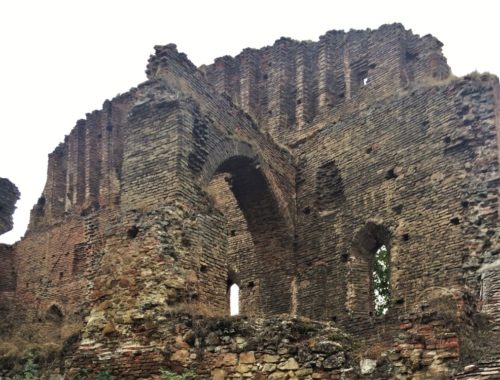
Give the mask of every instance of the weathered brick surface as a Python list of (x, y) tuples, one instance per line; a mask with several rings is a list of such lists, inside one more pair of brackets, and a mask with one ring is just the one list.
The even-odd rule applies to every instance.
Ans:
[[(57, 320), (61, 327), (60, 341), (69, 322), (83, 325), (65, 346), (66, 369), (89, 368), (94, 374), (107, 367), (123, 378), (152, 377), (162, 368), (186, 369), (197, 363), (201, 374), (215, 378), (348, 378), (356, 375), (433, 378), (454, 376), (464, 363), (497, 363), (500, 353), (492, 349), (485, 357), (479, 347), (491, 347), (500, 328), (499, 201), (500, 88), (496, 76), (478, 74), (452, 79), (438, 40), (430, 36), (417, 37), (399, 25), (387, 25), (373, 31), (327, 32), (317, 43), (282, 39), (262, 50), (246, 49), (239, 56), (218, 58), (213, 65), (197, 68), (172, 45), (156, 47), (147, 67), (148, 80), (79, 121), (66, 140), (49, 155), (48, 179), (42, 196), (33, 209), (28, 233), (15, 247), (0, 246), (0, 300), (3, 305), (23, 305), (23, 327)], [(306, 355), (300, 347), (288, 348), (287, 336), (275, 341), (265, 323), (278, 313), (334, 322), (355, 336), (355, 357), (365, 360), (349, 371), (346, 362), (327, 353)], [(383, 244), (389, 249), (391, 303), (387, 315), (374, 317), (373, 266), (375, 251)], [(251, 334), (265, 337), (262, 347), (243, 349), (224, 317), (229, 313), (229, 285), (240, 285), (240, 313), (252, 317)], [(177, 319), (183, 313), (217, 318), (222, 327), (201, 346), (189, 323)], [(317, 339), (299, 326), (296, 341), (311, 346)]]

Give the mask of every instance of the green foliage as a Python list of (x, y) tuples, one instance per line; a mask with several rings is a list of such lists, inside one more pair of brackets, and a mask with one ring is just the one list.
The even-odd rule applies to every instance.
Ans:
[(23, 370), (21, 379), (24, 380), (33, 380), (38, 378), (37, 374), (38, 372), (38, 366), (34, 363), (34, 359), (32, 355), (29, 355), (25, 364), (23, 368)]
[(114, 380), (114, 378), (111, 374), (109, 370), (103, 370), (99, 372), (95, 379), (96, 380)]
[(181, 380), (196, 379), (196, 372), (193, 370), (187, 370), (182, 373), (183, 374), (178, 374), (174, 372), (168, 370), (160, 369), (160, 375), (163, 379), (170, 380)]
[(88, 369), (84, 368), (80, 368), (73, 380), (87, 380), (88, 378)]
[(374, 264), (373, 275), (375, 299), (375, 315), (379, 316), (384, 315), (387, 313), (390, 301), (390, 288), (389, 257), (389, 253), (386, 247), (383, 244), (377, 251), (375, 255)]

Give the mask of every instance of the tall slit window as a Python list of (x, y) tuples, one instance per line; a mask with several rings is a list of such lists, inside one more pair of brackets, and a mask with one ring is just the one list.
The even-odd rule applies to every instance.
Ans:
[(239, 296), (240, 290), (238, 285), (234, 283), (230, 286), (229, 291), (230, 310), (230, 314), (231, 316), (238, 315), (239, 313)]
[(389, 308), (390, 296), (390, 284), (389, 261), (389, 252), (386, 246), (382, 245), (377, 250), (374, 257), (372, 277), (373, 279), (373, 295), (375, 310), (375, 315), (381, 316), (386, 314)]

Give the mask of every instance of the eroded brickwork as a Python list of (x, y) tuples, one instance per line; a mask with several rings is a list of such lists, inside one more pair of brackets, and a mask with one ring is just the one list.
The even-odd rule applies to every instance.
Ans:
[[(148, 81), (103, 104), (103, 109), (87, 115), (49, 156), (48, 180), (41, 198), (33, 209), (28, 233), (14, 247), (0, 246), (2, 277), (0, 299), (18, 326), (3, 330), (5, 342), (15, 341), (15, 330), (50, 324), (55, 347), (62, 347), (61, 367), (71, 378), (84, 368), (93, 376), (106, 369), (123, 378), (151, 378), (163, 368), (180, 372), (195, 368), (199, 376), (215, 378), (332, 378), (381, 377), (448, 378), (496, 371), (500, 353), (494, 348), (500, 328), (499, 201), (500, 88), (496, 76), (476, 74), (452, 79), (438, 40), (430, 36), (418, 37), (397, 24), (366, 31), (329, 32), (313, 43), (282, 39), (260, 50), (247, 49), (235, 58), (224, 57), (198, 70), (174, 45), (158, 46), (147, 67)], [(383, 244), (389, 251), (390, 304), (386, 315), (375, 316), (374, 256)], [(11, 350), (3, 358), (0, 375), (19, 372), (24, 349)], [(240, 286), (240, 312), (249, 319), (229, 320), (229, 285)], [(297, 316), (324, 322), (315, 323), (275, 315)], [(345, 338), (341, 343), (323, 334), (329, 331)], [(43, 338), (34, 334), (30, 344), (41, 344)]]

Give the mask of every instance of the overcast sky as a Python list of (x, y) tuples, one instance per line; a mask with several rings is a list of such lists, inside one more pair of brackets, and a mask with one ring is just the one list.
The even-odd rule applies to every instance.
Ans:
[(101, 108), (103, 101), (123, 92), (145, 80), (145, 65), (154, 45), (174, 42), (197, 65), (211, 63), (217, 56), (238, 54), (245, 47), (257, 48), (271, 44), (282, 35), (301, 40), (316, 40), (328, 30), (376, 28), (385, 23), (400, 22), (419, 35), (432, 34), (444, 43), (444, 52), (454, 73), (461, 76), (475, 70), (500, 74), (500, 1), (442, 1), (436, 0), (400, 1), (354, 1), (274, 0), (228, 1), (87, 0), (83, 1), (0, 0), (0, 81), (1, 85), (0, 140), (0, 177), (7, 177), (19, 187), (21, 196), (15, 216), (15, 230), (0, 237), (1, 242), (13, 243), (23, 235), (29, 219), (29, 211), (42, 192), (46, 174), (47, 156), (64, 138), (79, 119), (92, 110)]

